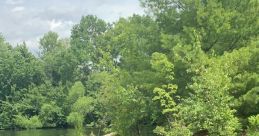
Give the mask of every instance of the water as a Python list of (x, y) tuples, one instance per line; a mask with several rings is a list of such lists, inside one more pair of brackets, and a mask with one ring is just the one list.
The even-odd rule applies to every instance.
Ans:
[[(22, 130), (18, 131), (10, 130), (0, 130), (0, 136), (77, 136), (76, 133), (77, 132), (73, 129), (36, 129), (32, 130)], [(86, 136), (90, 135), (91, 131), (92, 132), (97, 135), (98, 134), (98, 130), (91, 129), (87, 129), (86, 131), (85, 129), (85, 134)]]
[[(78, 136), (75, 129), (32, 129), (30, 130), (0, 130), (0, 136)], [(97, 136), (102, 136), (103, 134), (104, 133), (99, 133), (99, 129), (91, 129), (87, 128), (86, 130), (85, 128), (84, 136), (89, 136), (91, 133), (92, 132)], [(141, 130), (140, 135), (143, 136), (154, 136), (152, 132), (148, 128), (144, 127)], [(137, 136), (137, 132), (132, 132), (131, 136)]]

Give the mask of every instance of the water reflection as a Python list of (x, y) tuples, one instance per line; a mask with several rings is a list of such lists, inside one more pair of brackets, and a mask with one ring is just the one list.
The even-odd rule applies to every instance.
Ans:
[[(36, 129), (34, 130), (22, 130), (18, 131), (8, 130), (0, 130), (0, 136), (76, 136), (76, 131), (73, 129)], [(97, 135), (98, 134), (98, 130), (91, 129), (87, 129), (86, 131), (85, 129), (85, 136), (90, 135), (91, 131), (92, 132)]]

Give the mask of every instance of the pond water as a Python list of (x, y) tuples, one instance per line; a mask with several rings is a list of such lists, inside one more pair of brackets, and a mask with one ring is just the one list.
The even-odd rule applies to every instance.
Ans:
[[(32, 130), (21, 130), (17, 131), (11, 130), (0, 130), (0, 136), (77, 136), (76, 133), (77, 132), (73, 129), (36, 129)], [(91, 129), (87, 129), (86, 131), (85, 129), (85, 134), (86, 136), (90, 135), (91, 131), (92, 132), (97, 135), (98, 134), (98, 130)]]

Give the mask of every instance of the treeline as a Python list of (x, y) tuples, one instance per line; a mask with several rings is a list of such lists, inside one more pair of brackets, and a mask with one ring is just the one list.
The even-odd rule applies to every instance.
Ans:
[(117, 22), (110, 24), (92, 15), (84, 16), (79, 23), (72, 28), (70, 38), (62, 39), (54, 32), (46, 33), (40, 40), (40, 55), (36, 57), (26, 48), (26, 43), (13, 47), (1, 37), (0, 40), (0, 129), (19, 128), (34, 128), (75, 126), (78, 130), (82, 130), (86, 126), (100, 128), (108, 132), (115, 132), (120, 136), (141, 135), (144, 130), (157, 135), (170, 136), (206, 135), (219, 136), (226, 136), (248, 134), (254, 136), (259, 134), (259, 30), (259, 0), (142, 0), (141, 4), (148, 11), (148, 15), (134, 15), (128, 18), (122, 18)]

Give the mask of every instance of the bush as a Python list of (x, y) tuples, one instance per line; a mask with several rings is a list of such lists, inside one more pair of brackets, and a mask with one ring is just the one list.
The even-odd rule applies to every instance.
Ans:
[(49, 104), (43, 104), (42, 108), (41, 106), (40, 116), (39, 116), (42, 122), (45, 127), (55, 127), (61, 124), (63, 124), (64, 121), (65, 123), (65, 118), (62, 112), (62, 109), (53, 103)]
[(16, 125), (21, 128), (32, 129), (37, 128), (41, 128), (43, 126), (41, 122), (42, 121), (40, 121), (38, 116), (34, 116), (30, 118), (20, 115), (16, 115), (14, 121), (15, 121), (15, 125)]
[(83, 126), (84, 116), (81, 114), (77, 112), (71, 112), (67, 118), (67, 122), (72, 125), (76, 127), (77, 128), (81, 128)]
[(94, 109), (94, 99), (91, 97), (87, 97), (83, 96), (85, 97), (81, 97), (77, 99), (77, 101), (73, 104), (72, 109), (75, 113), (76, 112), (80, 113), (84, 115), (88, 113), (93, 111)]
[(85, 92), (85, 89), (82, 83), (80, 82), (76, 82), (72, 87), (69, 92), (68, 97), (68, 101), (71, 105), (72, 104), (76, 102), (78, 98), (83, 97)]
[(77, 135), (80, 136), (83, 134), (83, 128), (84, 116), (81, 114), (77, 112), (71, 112), (67, 118), (67, 122), (75, 127)]
[(259, 134), (259, 113), (258, 115), (249, 117), (248, 120), (249, 124), (248, 133), (249, 136), (258, 136)]
[(171, 128), (167, 129), (163, 127), (157, 126), (155, 130), (154, 129), (154, 133), (160, 136), (191, 136), (193, 135), (191, 131), (185, 126), (179, 123), (172, 123), (171, 126)]

